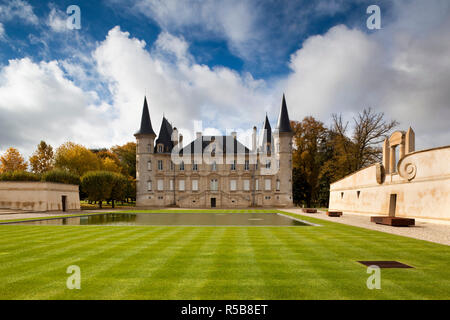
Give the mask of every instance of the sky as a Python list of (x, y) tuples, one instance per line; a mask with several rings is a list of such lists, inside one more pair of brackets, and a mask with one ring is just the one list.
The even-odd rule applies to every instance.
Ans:
[[(369, 107), (400, 123), (398, 129), (406, 131), (410, 125), (415, 130), (417, 150), (450, 145), (450, 0), (399, 0), (391, 1), (339, 0), (295, 1), (273, 0), (204, 0), (144, 0), (74, 1), (0, 0), (0, 152), (14, 146), (29, 156), (43, 139), (55, 147), (69, 140), (93, 148), (108, 147), (136, 140), (133, 135), (138, 129), (145, 95), (148, 101), (153, 128), (158, 134), (163, 115), (183, 134), (187, 143), (199, 131), (209, 134), (226, 134), (234, 130), (248, 146), (252, 127), (256, 125), (260, 130), (266, 112), (274, 128), (284, 92), (291, 120), (300, 120), (310, 115), (330, 126), (332, 113), (341, 113), (349, 122), (359, 112)], [(381, 10), (381, 30), (369, 30), (367, 7), (377, 4)], [(80, 8), (80, 29), (67, 27), (67, 20), (73, 18), (73, 11), (66, 12), (71, 4)]]

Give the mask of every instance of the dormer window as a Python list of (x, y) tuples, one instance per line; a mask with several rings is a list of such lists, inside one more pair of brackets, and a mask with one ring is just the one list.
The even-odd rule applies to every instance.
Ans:
[(213, 162), (211, 167), (212, 171), (216, 171), (217, 169), (217, 165), (215, 160), (214, 162)]
[(163, 146), (164, 145), (160, 144), (158, 146), (158, 151), (159, 153), (163, 153), (164, 149), (163, 150)]
[(179, 170), (182, 171), (184, 171), (184, 162), (183, 160), (180, 164)]
[(236, 161), (235, 159), (231, 165), (231, 169), (232, 171), (236, 170)]

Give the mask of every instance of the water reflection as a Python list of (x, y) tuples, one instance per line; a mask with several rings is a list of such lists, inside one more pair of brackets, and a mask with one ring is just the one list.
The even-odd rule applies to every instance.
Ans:
[(71, 217), (45, 220), (22, 222), (16, 224), (25, 225), (130, 225), (179, 226), (305, 226), (309, 224), (281, 215), (274, 213), (232, 213), (228, 214), (224, 213), (217, 214), (203, 213), (110, 213), (108, 214), (101, 214), (79, 217)]

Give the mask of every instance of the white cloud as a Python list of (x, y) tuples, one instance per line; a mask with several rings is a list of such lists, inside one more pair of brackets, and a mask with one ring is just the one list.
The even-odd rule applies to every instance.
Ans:
[[(348, 117), (369, 106), (401, 122), (401, 130), (411, 125), (415, 130), (418, 149), (449, 144), (450, 92), (450, 13), (444, 1), (437, 8), (424, 10), (412, 1), (411, 17), (420, 16), (422, 28), (403, 15), (402, 7), (398, 7), (399, 20), (384, 24), (381, 31), (369, 33), (339, 25), (322, 35), (310, 37), (291, 57), (289, 64), (292, 73), (281, 78), (266, 81), (254, 79), (251, 74), (237, 72), (225, 67), (210, 67), (199, 63), (189, 52), (189, 43), (182, 37), (164, 30), (151, 46), (116, 27), (110, 30), (104, 41), (96, 43), (92, 55), (80, 56), (75, 60), (33, 62), (29, 59), (12, 60), (0, 70), (0, 150), (12, 145), (31, 150), (42, 138), (55, 145), (70, 139), (91, 147), (108, 146), (134, 140), (133, 134), (138, 128), (142, 109), (143, 95), (147, 94), (153, 127), (158, 134), (163, 113), (184, 135), (186, 144), (196, 135), (192, 120), (203, 120), (204, 133), (215, 133), (236, 130), (242, 138), (250, 136), (253, 125), (260, 127), (267, 110), (273, 126), (278, 114), (282, 91), (286, 91), (286, 96), (291, 119), (300, 120), (307, 115), (312, 115), (327, 123), (332, 113), (343, 113)], [(166, 6), (174, 6), (179, 9), (183, 2), (167, 2)], [(183, 25), (185, 17), (181, 14), (179, 24)], [(108, 87), (108, 94), (103, 94), (103, 87)], [(427, 12), (422, 17), (420, 11)]]
[[(383, 30), (369, 34), (342, 26), (334, 27), (322, 36), (313, 36), (303, 43), (303, 47), (292, 55), (290, 66), (293, 72), (282, 83), (286, 90), (290, 114), (293, 118), (300, 119), (310, 114), (326, 122), (332, 113), (343, 113), (349, 118), (357, 112), (366, 107), (370, 107), (400, 122), (399, 129), (406, 130), (410, 125), (415, 129), (418, 148), (448, 145), (450, 140), (450, 134), (448, 130), (448, 119), (450, 119), (450, 93), (448, 89), (450, 82), (450, 20), (449, 5), (440, 6), (439, 10), (427, 10), (433, 13), (421, 17), (422, 27), (408, 25), (420, 20), (408, 20), (409, 24), (405, 22), (406, 16), (397, 22), (385, 25)], [(411, 13), (417, 12), (414, 7)]]
[[(223, 130), (246, 123), (247, 125), (257, 123), (263, 120), (264, 108), (268, 108), (268, 101), (265, 95), (265, 83), (261, 81), (256, 81), (250, 75), (242, 76), (234, 71), (223, 67), (211, 69), (207, 66), (191, 62), (182, 39), (176, 39), (171, 35), (163, 34), (157, 42), (157, 48), (168, 39), (170, 44), (164, 47), (172, 49), (177, 48), (179, 59), (175, 62), (165, 59), (159, 54), (152, 55), (145, 47), (147, 43), (130, 37), (129, 33), (121, 31), (119, 27), (114, 27), (95, 51), (94, 55), (100, 75), (110, 83), (110, 90), (113, 94), (113, 103), (117, 116), (117, 123), (113, 124), (116, 129), (116, 139), (124, 142), (130, 140), (139, 123), (144, 92), (147, 94), (152, 122), (154, 129), (158, 132), (163, 113), (179, 129), (184, 129), (184, 133), (186, 142), (195, 135), (193, 129), (193, 120), (204, 120), (204, 127), (211, 123)], [(184, 50), (178, 50), (181, 46)]]
[(6, 39), (5, 38), (6, 35), (5, 30), (3, 24), (0, 22), (0, 40)]
[(34, 13), (33, 8), (27, 1), (23, 0), (12, 0), (7, 2), (7, 4), (0, 5), (0, 20), (5, 21), (18, 20), (25, 23), (36, 25), (39, 21), (38, 17)]
[[(98, 124), (109, 120), (106, 104), (99, 102), (95, 92), (84, 92), (65, 77), (60, 67), (56, 61), (35, 63), (27, 58), (22, 59), (10, 60), (8, 65), (1, 69), (0, 76), (0, 123), (1, 132), (0, 139), (0, 148), (5, 149), (10, 146), (21, 147), (28, 155), (42, 138), (53, 145), (58, 145), (68, 140), (72, 140), (90, 145), (108, 143), (109, 129)], [(96, 137), (94, 142), (92, 137)]]
[(53, 31), (58, 32), (65, 32), (69, 30), (67, 27), (67, 15), (62, 11), (56, 8), (52, 8), (47, 19), (47, 24)]

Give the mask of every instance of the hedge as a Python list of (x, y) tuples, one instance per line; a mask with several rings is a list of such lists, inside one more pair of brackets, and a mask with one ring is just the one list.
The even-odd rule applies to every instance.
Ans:
[(54, 169), (54, 170), (47, 172), (42, 175), (42, 181), (67, 184), (80, 185), (80, 177), (75, 174), (59, 169)]
[(0, 181), (40, 181), (41, 177), (37, 174), (25, 171), (16, 171), (12, 172), (5, 172), (0, 174)]

